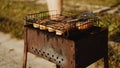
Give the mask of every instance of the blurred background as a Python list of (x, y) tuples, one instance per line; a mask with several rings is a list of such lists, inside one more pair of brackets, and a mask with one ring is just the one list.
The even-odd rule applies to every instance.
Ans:
[[(80, 14), (81, 12), (88, 11), (92, 12), (93, 11), (97, 12), (101, 9), (107, 8), (111, 6), (112, 5), (116, 5), (117, 3), (117, 6), (110, 10), (99, 14), (101, 20), (101, 24), (99, 24), (103, 27), (105, 27), (109, 28), (109, 37), (108, 35), (109, 41), (108, 40), (109, 48), (109, 54), (108, 52), (109, 58), (109, 64), (110, 68), (119, 68), (120, 66), (120, 4), (120, 0), (88, 0), (63, 0), (63, 7), (64, 11), (68, 11), (73, 13), (74, 14)], [(5, 33), (6, 33), (10, 34), (12, 38), (16, 38), (20, 40), (23, 40), (24, 38), (24, 21), (25, 23), (24, 19), (26, 15), (26, 14), (35, 13), (42, 11), (46, 11), (48, 10), (47, 7), (46, 0), (0, 0), (0, 32)], [(103, 59), (101, 60), (95, 64), (96, 68), (103, 64)], [(0, 62), (1, 63), (3, 61), (0, 61)], [(1, 41), (0, 43), (2, 43)], [(20, 68), (19, 66), (18, 68)], [(0, 58), (1, 59), (1, 56)]]

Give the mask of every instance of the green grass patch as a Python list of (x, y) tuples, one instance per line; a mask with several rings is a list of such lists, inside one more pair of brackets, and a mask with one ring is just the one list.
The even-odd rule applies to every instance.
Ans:
[(47, 10), (47, 6), (42, 4), (36, 5), (35, 2), (37, 1), (29, 2), (31, 1), (26, 2), (28, 1), (23, 2), (25, 1), (17, 1), (5, 0), (1, 0), (0, 3), (0, 12), (1, 10), (0, 15), (0, 31), (2, 31), (6, 33), (11, 33), (12, 36), (17, 38), (19, 39), (23, 39), (24, 35), (23, 37), (24, 24), (25, 20), (24, 22), (24, 16), (25, 18), (26, 14), (35, 13), (40, 11), (44, 11)]

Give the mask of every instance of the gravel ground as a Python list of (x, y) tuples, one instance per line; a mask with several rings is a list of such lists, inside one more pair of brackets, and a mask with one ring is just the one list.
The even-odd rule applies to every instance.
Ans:
[[(22, 68), (23, 56), (24, 42), (24, 40), (18, 40), (14, 38), (11, 38), (10, 34), (5, 34), (1, 32), (0, 33), (0, 68)], [(56, 65), (41, 58), (39, 58), (30, 53), (28, 53), (28, 55), (27, 68), (57, 68), (55, 67)], [(96, 68), (95, 65), (95, 63), (93, 64), (86, 68)], [(101, 68), (100, 66), (99, 68)]]

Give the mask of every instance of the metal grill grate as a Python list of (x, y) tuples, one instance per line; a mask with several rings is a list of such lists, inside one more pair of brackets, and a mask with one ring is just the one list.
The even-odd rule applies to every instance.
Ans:
[[(51, 11), (52, 14), (53, 12), (53, 15), (49, 15), (50, 12), (46, 11), (46, 12), (35, 13), (33, 14), (28, 14), (26, 17), (26, 25), (32, 24), (34, 28), (39, 28), (41, 30), (48, 30), (50, 32), (55, 32), (57, 36), (58, 35), (62, 35), (67, 32), (71, 30), (77, 30), (75, 29), (79, 30), (83, 30), (91, 28), (94, 24), (95, 23), (99, 21), (98, 17), (93, 13), (89, 12), (84, 13), (80, 15), (76, 16), (76, 18), (72, 18), (74, 17), (70, 15), (72, 13), (63, 12), (65, 13), (61, 14), (63, 15), (58, 17), (56, 13), (54, 12), (56, 11)], [(50, 18), (55, 17), (57, 18), (53, 20), (53, 19)]]

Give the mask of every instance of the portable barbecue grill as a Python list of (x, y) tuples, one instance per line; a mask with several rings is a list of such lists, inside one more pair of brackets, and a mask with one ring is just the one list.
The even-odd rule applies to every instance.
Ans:
[(57, 68), (84, 68), (101, 58), (104, 58), (105, 66), (105, 68), (108, 68), (108, 46), (107, 42), (108, 40), (108, 30), (105, 28), (97, 27), (93, 25), (94, 23), (95, 21), (96, 23), (95, 17), (90, 18), (90, 17), (83, 14), (82, 16), (73, 19), (71, 16), (64, 15), (58, 20), (51, 20), (49, 17), (49, 12), (39, 12), (41, 13), (30, 14), (26, 16), (26, 22), (24, 32), (24, 39), (25, 43), (24, 48), (24, 57), (23, 68), (26, 68), (27, 56), (27, 52), (29, 52), (39, 57), (41, 57), (51, 62), (55, 63)]

